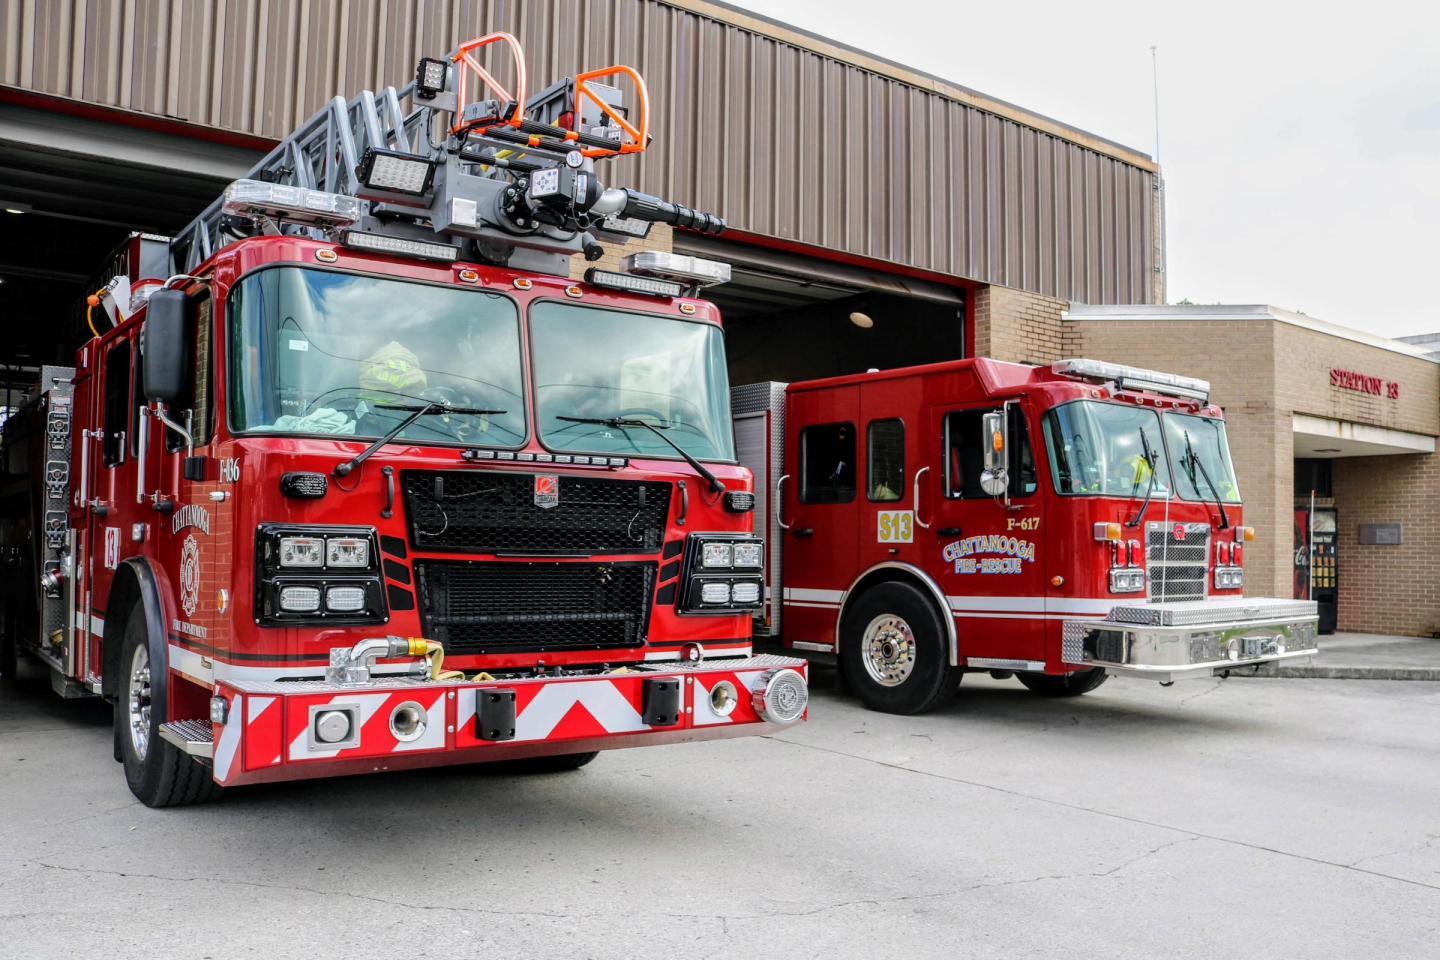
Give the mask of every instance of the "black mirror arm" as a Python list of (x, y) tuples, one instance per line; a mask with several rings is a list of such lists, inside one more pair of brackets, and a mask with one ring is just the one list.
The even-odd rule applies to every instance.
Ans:
[(189, 430), (169, 418), (164, 402), (155, 401), (155, 417), (169, 429), (175, 432), (185, 441), (187, 457), (193, 456), (194, 446), (193, 436)]

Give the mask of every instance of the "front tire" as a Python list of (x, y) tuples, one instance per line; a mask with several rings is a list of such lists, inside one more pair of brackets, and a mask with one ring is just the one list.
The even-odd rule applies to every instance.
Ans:
[(1031, 691), (1046, 697), (1061, 698), (1079, 696), (1094, 690), (1108, 679), (1108, 675), (1103, 668), (1098, 667), (1079, 670), (1068, 674), (1058, 675), (1024, 672), (1017, 674), (1017, 679)]
[(930, 711), (956, 691), (961, 673), (951, 666), (944, 622), (936, 608), (919, 589), (905, 582), (886, 582), (866, 590), (850, 605), (841, 628), (840, 663), (850, 687), (869, 709), (908, 716)]
[(145, 805), (153, 808), (187, 805), (211, 800), (220, 794), (222, 788), (214, 782), (210, 769), (160, 737), (160, 725), (164, 722), (168, 700), (168, 669), (162, 652), (157, 654), (149, 639), (142, 606), (138, 603), (131, 611), (125, 623), (120, 657), (119, 698), (115, 706), (115, 723), (126, 780), (131, 792)]

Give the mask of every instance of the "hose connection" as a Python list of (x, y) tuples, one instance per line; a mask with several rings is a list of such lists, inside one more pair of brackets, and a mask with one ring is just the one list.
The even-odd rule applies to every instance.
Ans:
[(402, 638), (395, 635), (377, 638), (367, 638), (350, 647), (335, 647), (330, 650), (330, 662), (326, 672), (327, 682), (343, 684), (365, 684), (371, 680), (371, 672), (377, 660), (404, 657), (425, 657), (430, 643), (420, 638)]
[[(422, 638), (403, 638), (396, 636), (363, 639), (351, 647), (333, 647), (330, 652), (330, 662), (326, 671), (326, 680), (332, 683), (354, 685), (370, 683), (373, 667), (378, 660), (406, 657), (424, 658), (407, 671), (412, 674), (425, 673), (431, 681), (466, 680), (465, 674), (458, 670), (443, 670), (444, 650), (440, 643)], [(482, 673), (471, 679), (494, 679), (490, 675)]]

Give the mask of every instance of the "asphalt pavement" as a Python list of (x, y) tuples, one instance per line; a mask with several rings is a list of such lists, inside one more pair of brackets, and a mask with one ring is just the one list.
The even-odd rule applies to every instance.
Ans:
[(40, 676), (0, 688), (0, 957), (166, 957), (447, 958), (487, 956), (589, 958), (736, 956), (856, 958), (1055, 957), (1433, 957), (1440, 939), (1440, 684), (1356, 680), (1197, 680), (1169, 686), (1114, 680), (1079, 700), (1045, 701), (1012, 682), (969, 676), (954, 702), (922, 718), (867, 713), (854, 701), (817, 688), (810, 721), (767, 737), (610, 752), (576, 773), (530, 777), (466, 767), (234, 789), (212, 806), (154, 812), (133, 802), (111, 753), (108, 709), (95, 701), (60, 702)]

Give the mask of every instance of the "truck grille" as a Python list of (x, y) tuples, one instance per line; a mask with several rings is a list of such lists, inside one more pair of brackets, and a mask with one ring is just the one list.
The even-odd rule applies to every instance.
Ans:
[(670, 482), (628, 480), (599, 476), (540, 475), (557, 477), (558, 501), (548, 508), (536, 504), (536, 473), (461, 471), (403, 471), (402, 484), (412, 543), (418, 550), (523, 555), (587, 555), (601, 553), (639, 554), (659, 551), (662, 544), (671, 494)]
[(424, 635), (441, 643), (449, 654), (473, 654), (639, 647), (645, 643), (657, 564), (652, 562), (589, 563), (569, 562), (495, 562), (416, 559), (415, 566)]
[[(1147, 599), (1151, 601), (1183, 601), (1204, 599), (1208, 594), (1209, 525), (1202, 523), (1167, 523), (1153, 521), (1146, 524)], [(1176, 528), (1185, 530), (1183, 538), (1176, 538)]]

